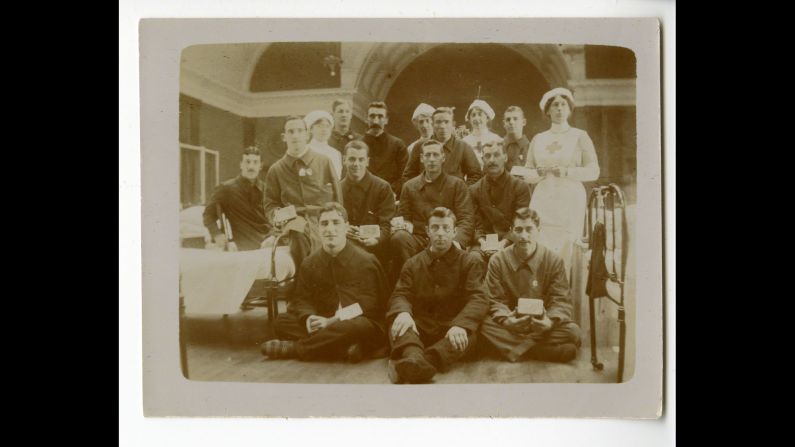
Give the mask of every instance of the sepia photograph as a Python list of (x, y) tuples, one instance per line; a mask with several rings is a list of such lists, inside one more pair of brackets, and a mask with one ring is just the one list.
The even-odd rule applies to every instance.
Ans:
[[(606, 390), (619, 400), (617, 387), (649, 381), (645, 410), (623, 416), (653, 417), (661, 404), (662, 349), (660, 105), (659, 100), (659, 25), (655, 20), (548, 19), (550, 34), (541, 25), (517, 38), (462, 39), (437, 27), (414, 23), (417, 32), (376, 40), (324, 36), (267, 40), (215, 39), (165, 45), (178, 71), (176, 82), (141, 93), (172, 104), (150, 120), (168, 119), (171, 144), (160, 134), (154, 157), (166, 157), (159, 174), (142, 169), (145, 185), (150, 178), (157, 210), (177, 225), (151, 227), (177, 258), (160, 257), (166, 245), (149, 248), (150, 267), (169, 285), (144, 302), (144, 318), (166, 308), (171, 316), (155, 326), (169, 337), (160, 339), (144, 327), (144, 337), (164, 349), (164, 356), (148, 357), (145, 362), (166, 361), (169, 377), (189, 387), (254, 386), (289, 394), (292, 385), (322, 385), (333, 394), (363, 386), (409, 399), (427, 392), (456, 394), (452, 386), (507, 385), (548, 397), (559, 383), (571, 399)], [(149, 400), (166, 399), (171, 390), (150, 375)], [(375, 408), (337, 414), (410, 415), (415, 411), (381, 413)], [(582, 415), (615, 414), (594, 398), (595, 412), (583, 411)], [(574, 41), (558, 33), (582, 24)], [(497, 415), (485, 407), (468, 413)], [(150, 20), (151, 30), (162, 28), (159, 20)], [(617, 43), (607, 43), (613, 25)], [(505, 23), (505, 29), (523, 29), (515, 23)], [(262, 415), (286, 415), (270, 408)], [(192, 29), (201, 35), (206, 20)], [(143, 233), (146, 272), (147, 233)], [(650, 324), (638, 324), (641, 312)]]
[[(397, 379), (411, 383), (620, 382), (632, 376), (632, 330), (627, 338), (627, 310), (634, 300), (634, 272), (630, 271), (636, 179), (635, 55), (627, 48), (592, 45), (314, 42), (280, 42), (255, 44), (198, 45), (183, 49), (180, 62), (180, 284), (184, 309), (180, 320), (185, 377), (196, 380), (326, 383), (388, 383), (387, 371), (397, 367)], [(432, 261), (449, 257), (456, 262), (437, 271)], [(525, 300), (539, 304), (524, 310)]]

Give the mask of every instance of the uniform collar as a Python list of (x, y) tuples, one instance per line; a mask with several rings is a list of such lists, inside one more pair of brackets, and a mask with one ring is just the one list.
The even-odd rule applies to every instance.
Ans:
[(507, 145), (513, 143), (524, 143), (526, 140), (529, 144), (529, 141), (525, 135), (524, 134), (519, 138), (515, 138), (512, 133), (507, 133), (503, 139), (505, 144)]
[(540, 244), (536, 243), (536, 249), (529, 259), (523, 262), (519, 259), (515, 249), (515, 245), (512, 245), (504, 249), (506, 259), (512, 270), (515, 272), (523, 265), (527, 265), (533, 273), (537, 273), (543, 256), (543, 253), (546, 249)]
[(290, 162), (291, 166), (296, 166), (299, 160), (303, 162), (304, 165), (309, 166), (312, 161), (313, 161), (314, 157), (314, 153), (311, 147), (308, 144), (306, 152), (302, 156), (297, 158), (289, 154), (285, 153), (285, 155)]
[(420, 175), (421, 179), (421, 185), (420, 189), (422, 189), (429, 185), (433, 185), (439, 187), (443, 184), (447, 175), (443, 170), (438, 177), (434, 180), (432, 182), (428, 182), (426, 179), (425, 171), (422, 171)]
[(448, 153), (452, 151), (455, 146), (456, 142), (456, 136), (452, 135), (449, 140), (445, 143), (443, 145), (443, 149)]
[(348, 128), (350, 129), (345, 133), (341, 133), (336, 130), (336, 129), (332, 130), (332, 135), (342, 138), (352, 139), (356, 136), (352, 129)]
[(368, 190), (373, 181), (372, 179), (372, 175), (367, 169), (362, 179), (358, 183), (347, 175), (342, 181), (347, 190), (355, 186), (364, 190)]
[(346, 240), (345, 247), (338, 253), (336, 257), (332, 256), (326, 252), (321, 248), (320, 250), (322, 259), (323, 259), (325, 264), (329, 265), (332, 261), (337, 260), (339, 264), (344, 265), (348, 265), (350, 260), (353, 255), (354, 249), (351, 242)]
[(447, 265), (453, 265), (458, 256), (461, 251), (453, 244), (452, 244), (449, 250), (440, 256), (436, 257), (432, 254), (430, 246), (425, 249), (424, 252), (426, 255), (429, 262), (432, 262), (436, 259), (440, 259), (444, 261)]
[(387, 132), (385, 129), (380, 135), (376, 136), (374, 136), (368, 133), (364, 134), (369, 138), (379, 142), (384, 141), (387, 139)]
[(489, 185), (492, 186), (499, 186), (504, 185), (507, 181), (509, 176), (508, 175), (507, 170), (503, 169), (503, 173), (495, 179), (492, 180), (488, 175), (484, 173), (483, 178), (485, 178)]
[(260, 191), (264, 191), (265, 187), (263, 182), (258, 176), (253, 182), (240, 175), (239, 174), (236, 180), (238, 185), (246, 187), (254, 186), (260, 190)]

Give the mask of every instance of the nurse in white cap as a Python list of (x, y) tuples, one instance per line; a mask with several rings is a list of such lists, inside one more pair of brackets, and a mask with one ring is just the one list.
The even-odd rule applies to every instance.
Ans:
[(467, 136), (463, 138), (463, 141), (470, 145), (473, 149), (482, 169), (483, 165), (482, 156), (482, 147), (486, 144), (503, 139), (491, 131), (488, 126), (495, 116), (495, 112), (489, 104), (482, 100), (476, 99), (469, 107), (467, 112), (466, 119), (469, 123), (471, 127), (471, 133)]
[(308, 129), (310, 130), (311, 138), (309, 145), (310, 149), (329, 158), (338, 180), (341, 178), (342, 168), (341, 153), (328, 144), (334, 124), (334, 120), (328, 112), (317, 110), (311, 112), (305, 116), (304, 120)]
[(573, 93), (565, 88), (554, 88), (542, 96), (539, 106), (544, 115), (550, 117), (551, 129), (535, 135), (528, 149), (526, 167), (530, 168), (530, 174), (524, 179), (532, 184), (536, 184), (531, 196), (530, 207), (540, 215), (541, 222), (539, 242), (562, 256), (568, 270), (570, 265), (574, 241), (582, 235), (586, 205), (586, 192), (582, 182), (598, 180), (600, 170), (593, 143), (586, 131), (569, 126), (568, 120), (574, 108), (575, 103)]
[(412, 151), (416, 145), (432, 137), (433, 133), (432, 115), (435, 109), (431, 106), (425, 103), (422, 103), (417, 106), (412, 115), (412, 122), (419, 133), (419, 138), (408, 146), (407, 149), (409, 157), (410, 157)]

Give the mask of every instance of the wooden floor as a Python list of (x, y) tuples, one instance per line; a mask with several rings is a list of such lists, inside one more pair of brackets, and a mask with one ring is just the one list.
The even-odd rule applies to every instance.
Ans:
[[(310, 363), (293, 360), (269, 360), (262, 356), (257, 346), (244, 347), (224, 344), (206, 345), (192, 344), (187, 347), (189, 379), (207, 381), (287, 383), (372, 384), (390, 384), (386, 372), (388, 362), (385, 358), (369, 360), (353, 365), (341, 362)], [(582, 348), (574, 361), (564, 364), (530, 361), (515, 363), (486, 359), (456, 364), (447, 374), (439, 374), (433, 379), (436, 384), (488, 383), (615, 383), (617, 354), (610, 349), (599, 349), (599, 359), (605, 366), (602, 371), (596, 371), (591, 367), (589, 348)]]

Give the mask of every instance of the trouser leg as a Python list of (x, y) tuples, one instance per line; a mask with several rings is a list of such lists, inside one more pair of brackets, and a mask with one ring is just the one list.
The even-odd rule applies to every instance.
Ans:
[(565, 322), (555, 326), (536, 340), (538, 344), (556, 345), (563, 344), (573, 344), (579, 347), (582, 339), (581, 334), (581, 330), (577, 324), (573, 322)]
[(483, 322), (479, 330), (481, 337), (481, 342), (485, 345), (485, 349), (496, 353), (501, 357), (513, 362), (518, 361), (520, 357), (534, 346), (537, 342), (535, 338), (529, 334), (525, 335), (516, 334), (510, 331), (504, 326), (494, 321), (491, 317), (487, 317)]
[(445, 372), (449, 370), (452, 365), (463, 358), (472, 354), (478, 342), (478, 336), (477, 332), (469, 333), (467, 347), (463, 350), (458, 350), (449, 340), (446, 335), (446, 330), (439, 336), (438, 340), (425, 350), (431, 361), (437, 368), (440, 372)]
[(289, 312), (285, 313), (279, 314), (274, 323), (274, 331), (277, 338), (281, 340), (297, 340), (306, 337), (308, 334), (304, 323), (303, 323), (292, 313)]
[(344, 356), (347, 348), (353, 343), (360, 343), (371, 350), (375, 349), (378, 345), (383, 344), (385, 335), (381, 327), (368, 318), (361, 316), (352, 319), (334, 323), (319, 331), (300, 339), (297, 343), (296, 350), (299, 359), (307, 361), (323, 359), (338, 359)]

